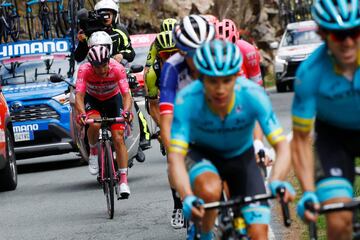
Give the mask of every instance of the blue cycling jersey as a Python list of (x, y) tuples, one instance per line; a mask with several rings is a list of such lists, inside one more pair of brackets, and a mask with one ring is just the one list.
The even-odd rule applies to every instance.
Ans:
[(308, 59), (301, 64), (297, 72), (294, 85), (295, 93), (292, 108), (293, 128), (300, 131), (311, 131), (315, 117), (330, 124), (341, 128), (352, 129), (360, 129), (360, 67), (358, 67), (352, 80), (346, 79), (337, 69), (333, 57), (329, 55), (327, 46), (324, 44), (317, 49)]
[(185, 58), (179, 52), (168, 59), (165, 63), (163, 67), (161, 72), (160, 83), (160, 101), (159, 105), (160, 109), (160, 114), (173, 114), (173, 107), (175, 99), (176, 93), (181, 89), (186, 86), (194, 80), (190, 76), (189, 69), (185, 61)]
[(271, 103), (263, 88), (243, 77), (239, 77), (236, 81), (232, 102), (227, 115), (223, 120), (210, 109), (205, 99), (203, 85), (201, 81), (195, 81), (186, 87), (177, 94), (175, 105), (174, 116), (171, 135), (171, 144), (170, 151), (180, 153), (186, 155), (189, 143), (214, 150), (226, 158), (231, 158), (241, 154), (253, 145), (253, 130), (256, 120), (258, 120), (264, 133), (271, 144), (273, 145), (285, 139), (282, 129), (272, 109)]

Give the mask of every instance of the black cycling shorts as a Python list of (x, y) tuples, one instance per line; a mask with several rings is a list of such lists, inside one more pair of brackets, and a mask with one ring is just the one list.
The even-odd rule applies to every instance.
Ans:
[(86, 93), (85, 98), (85, 111), (88, 112), (92, 111), (96, 111), (100, 113), (101, 117), (106, 117), (110, 118), (121, 117), (121, 113), (123, 108), (122, 97), (120, 93), (109, 99), (102, 101), (101, 101), (94, 97)]
[(262, 194), (266, 193), (264, 181), (259, 168), (256, 162), (253, 146), (240, 155), (229, 159), (225, 159), (212, 152), (208, 150), (196, 148), (191, 146), (188, 154), (186, 158), (186, 163), (188, 171), (195, 165), (205, 159), (211, 162), (216, 168), (222, 180), (226, 181), (229, 187), (230, 194), (232, 197), (239, 196), (253, 196), (258, 194)]
[(360, 156), (360, 130), (343, 129), (336, 127), (317, 119), (315, 123), (315, 143), (316, 153), (315, 157), (316, 161), (316, 174), (317, 182), (325, 178), (336, 177), (346, 178), (350, 183), (353, 183), (355, 172), (354, 170), (355, 166), (355, 158)]

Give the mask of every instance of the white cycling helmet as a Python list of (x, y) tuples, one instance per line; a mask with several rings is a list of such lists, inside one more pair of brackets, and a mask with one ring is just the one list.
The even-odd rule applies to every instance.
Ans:
[(90, 48), (97, 45), (100, 45), (108, 47), (110, 54), (112, 53), (113, 43), (111, 38), (109, 34), (104, 31), (97, 31), (93, 33), (92, 33), (88, 41), (88, 47)]
[(102, 0), (95, 4), (94, 9), (95, 11), (108, 10), (114, 11), (117, 14), (119, 12), (119, 8), (117, 4), (112, 0)]
[(176, 42), (176, 46), (181, 50), (186, 52), (195, 50), (200, 47), (204, 43), (210, 41), (215, 38), (215, 29), (213, 25), (209, 24), (206, 19), (198, 15), (191, 15), (183, 18), (180, 23), (175, 25), (173, 32), (174, 34), (174, 38)]

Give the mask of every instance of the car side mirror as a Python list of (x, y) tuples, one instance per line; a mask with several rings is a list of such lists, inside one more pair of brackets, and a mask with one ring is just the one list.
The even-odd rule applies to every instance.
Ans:
[(50, 81), (53, 83), (57, 83), (61, 82), (65, 80), (63, 76), (58, 74), (54, 74), (50, 76)]
[(270, 46), (271, 49), (278, 49), (279, 47), (279, 42), (275, 41), (276, 42), (271, 42), (269, 46)]
[(138, 73), (142, 71), (143, 71), (144, 67), (141, 65), (131, 65), (130, 69), (132, 73)]

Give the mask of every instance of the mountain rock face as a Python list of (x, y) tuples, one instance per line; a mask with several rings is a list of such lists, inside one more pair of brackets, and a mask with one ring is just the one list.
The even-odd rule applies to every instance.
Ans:
[(220, 19), (228, 18), (233, 20), (239, 29), (242, 29), (244, 39), (257, 45), (261, 51), (263, 59), (263, 63), (266, 67), (272, 62), (272, 52), (269, 48), (269, 44), (274, 41), (279, 40), (282, 32), (277, 2), (270, 0), (177, 0), (134, 0), (130, 3), (123, 3), (121, 9), (121, 17), (123, 22), (128, 26), (130, 33), (137, 33), (142, 32), (146, 33), (159, 31), (159, 26), (162, 19), (172, 17), (179, 19), (190, 14), (212, 14), (216, 16)]

